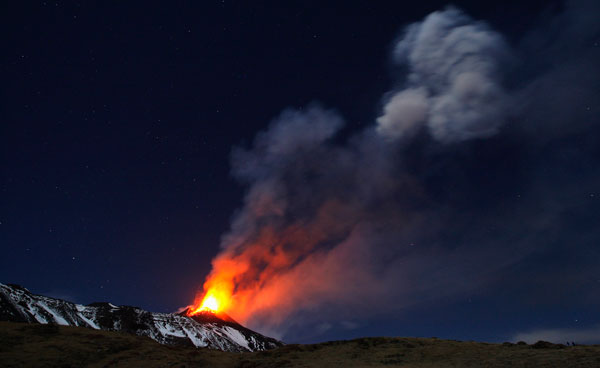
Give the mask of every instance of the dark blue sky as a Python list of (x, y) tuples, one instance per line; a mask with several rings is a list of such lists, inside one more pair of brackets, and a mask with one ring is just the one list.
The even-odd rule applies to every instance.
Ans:
[[(339, 112), (347, 122), (338, 139), (339, 143), (372, 124), (381, 115), (385, 94), (402, 84), (405, 75), (389, 56), (403, 28), (448, 5), (445, 1), (393, 2), (253, 2), (8, 2), (1, 5), (2, 31), (0, 117), (0, 282), (22, 284), (34, 292), (86, 303), (104, 300), (166, 313), (190, 303), (208, 272), (236, 208), (240, 208), (246, 187), (231, 177), (230, 157), (233, 146), (250, 146), (256, 134), (285, 108), (302, 108), (314, 101)], [(598, 28), (570, 24), (587, 9), (584, 1), (571, 9), (558, 1), (457, 1), (452, 3), (476, 20), (484, 20), (504, 38), (515, 56), (502, 64), (503, 85), (526, 96), (539, 93), (543, 98), (524, 98), (530, 105), (505, 107), (518, 112), (506, 118), (497, 135), (450, 146), (430, 144), (425, 132), (402, 150), (402, 166), (418, 183), (428, 201), (402, 199), (402, 206), (441, 208), (435, 232), (451, 249), (465, 242), (488, 242), (485, 260), (510, 242), (522, 242), (526, 233), (531, 235), (530, 249), (479, 281), (462, 272), (454, 282), (472, 285), (446, 295), (424, 298), (425, 289), (411, 294), (415, 301), (340, 322), (316, 318), (319, 309), (301, 311), (297, 321), (311, 320), (309, 328), (286, 333), (289, 340), (304, 342), (368, 335), (405, 335), (500, 341), (526, 331), (551, 328), (594, 329), (600, 322), (600, 252), (600, 200), (598, 68)], [(537, 225), (548, 209), (551, 224)], [(567, 73), (551, 74), (563, 66)]]

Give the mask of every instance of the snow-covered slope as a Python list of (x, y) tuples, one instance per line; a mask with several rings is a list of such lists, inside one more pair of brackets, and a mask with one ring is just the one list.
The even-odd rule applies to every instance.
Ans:
[(227, 316), (206, 312), (190, 317), (180, 314), (151, 313), (136, 307), (118, 306), (108, 303), (94, 303), (86, 306), (48, 297), (33, 294), (21, 286), (0, 284), (0, 320), (7, 321), (39, 323), (53, 323), (61, 325), (80, 326), (97, 329), (122, 331), (150, 337), (160, 343), (175, 345), (193, 345), (197, 347), (205, 347), (234, 352), (266, 350), (281, 346), (281, 342), (254, 332), (242, 326)]

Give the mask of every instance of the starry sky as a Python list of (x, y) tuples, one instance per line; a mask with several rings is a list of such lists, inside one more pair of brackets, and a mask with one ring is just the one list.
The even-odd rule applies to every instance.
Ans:
[[(408, 25), (424, 23), (430, 14), (446, 10), (447, 1), (393, 2), (349, 1), (215, 2), (91, 2), (35, 1), (2, 3), (0, 131), (0, 282), (20, 284), (37, 293), (83, 303), (105, 301), (168, 313), (191, 303), (209, 271), (224, 234), (232, 234), (232, 220), (248, 207), (247, 192), (263, 179), (239, 179), (250, 158), (231, 155), (243, 146), (249, 156), (261, 150), (258, 136), (294, 138), (294, 131), (272, 135), (282, 110), (310, 111), (316, 103), (342, 117), (345, 123), (327, 145), (344, 149), (353, 143), (372, 152), (385, 145), (390, 168), (370, 174), (410, 182), (409, 188), (390, 189), (380, 200), (355, 210), (382, 224), (378, 208), (405, 223), (412, 218), (432, 218), (432, 222), (384, 234), (372, 251), (399, 262), (393, 266), (429, 272), (393, 273), (379, 260), (389, 297), (381, 299), (387, 308), (317, 303), (289, 314), (290, 323), (276, 333), (287, 342), (310, 342), (366, 336), (425, 336), (492, 341), (545, 337), (553, 333), (583, 342), (600, 342), (600, 75), (600, 23), (588, 16), (599, 9), (593, 1), (454, 1), (461, 22), (492, 32), (491, 43), (475, 50), (494, 62), (492, 82), (501, 86), (501, 104), (472, 121), (494, 121), (491, 125), (439, 131), (439, 119), (408, 130), (394, 128), (393, 99), (401, 91), (436, 91), (437, 85), (418, 76), (415, 58), (405, 61), (397, 45), (408, 45)], [(306, 184), (317, 193), (329, 193), (326, 188), (347, 189), (345, 171), (334, 179)], [(424, 245), (414, 256), (393, 245), (401, 239), (412, 247)], [(379, 144), (364, 137), (375, 131), (392, 136)], [(400, 294), (391, 290), (408, 281), (423, 287), (405, 286)], [(464, 263), (483, 265), (490, 272), (482, 272)], [(391, 116), (389, 131), (381, 117)], [(394, 249), (393, 256), (377, 249)], [(349, 310), (336, 320), (339, 309)]]

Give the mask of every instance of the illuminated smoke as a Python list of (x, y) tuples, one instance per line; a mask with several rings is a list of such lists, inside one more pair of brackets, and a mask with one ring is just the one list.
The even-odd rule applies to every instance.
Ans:
[[(234, 214), (230, 230), (223, 237), (221, 247), (203, 289), (216, 293), (219, 304), (230, 316), (260, 331), (280, 337), (300, 325), (328, 326), (337, 321), (342, 326), (357, 326), (352, 320), (368, 314), (387, 313), (476, 288), (558, 236), (560, 212), (570, 205), (554, 194), (554, 186), (534, 191), (527, 185), (548, 179), (568, 162), (558, 163), (542, 173), (529, 169), (548, 159), (535, 154), (562, 133), (588, 128), (587, 120), (569, 111), (599, 97), (594, 85), (583, 78), (567, 57), (548, 59), (564, 69), (546, 68), (541, 74), (525, 75), (527, 81), (509, 91), (504, 83), (507, 65), (517, 59), (501, 36), (483, 22), (477, 22), (453, 8), (434, 13), (407, 28), (395, 46), (393, 58), (405, 75), (404, 81), (385, 98), (381, 115), (372, 125), (344, 140), (338, 134), (345, 126), (339, 113), (314, 105), (302, 110), (287, 109), (256, 137), (251, 148), (235, 148), (232, 157), (232, 175), (248, 187), (242, 207)], [(571, 71), (571, 79), (562, 86), (565, 95), (577, 90), (579, 98), (569, 106), (556, 103), (551, 108), (575, 118), (554, 125), (552, 129), (538, 129), (546, 121), (535, 107), (554, 97), (550, 91), (531, 90), (538, 84), (560, 80), (556, 70)], [(557, 182), (562, 193), (593, 187), (594, 177), (580, 176), (577, 182)], [(526, 123), (514, 125), (511, 135), (498, 134), (509, 119)], [(499, 143), (489, 146), (483, 138), (494, 136)]]

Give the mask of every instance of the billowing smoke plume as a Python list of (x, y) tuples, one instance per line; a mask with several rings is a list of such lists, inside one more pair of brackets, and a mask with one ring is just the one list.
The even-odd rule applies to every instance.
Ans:
[[(576, 79), (582, 76), (568, 66), (582, 55), (578, 48), (560, 59), (559, 65), (531, 73), (524, 60), (522, 76), (508, 75), (507, 63), (514, 63), (524, 55), (518, 46), (512, 52), (503, 37), (484, 23), (475, 21), (460, 11), (452, 8), (429, 15), (424, 21), (408, 26), (394, 48), (394, 60), (407, 77), (385, 100), (382, 114), (373, 125), (343, 141), (338, 135), (345, 123), (337, 112), (314, 105), (302, 110), (286, 110), (258, 135), (251, 147), (234, 149), (232, 174), (248, 187), (243, 206), (234, 216), (230, 231), (222, 238), (222, 251), (213, 261), (213, 270), (203, 287), (224, 289), (231, 296), (228, 311), (235, 319), (261, 331), (282, 336), (294, 325), (320, 323), (324, 330), (333, 323), (354, 327), (352, 320), (366, 313), (387, 313), (475, 288), (497, 277), (535, 250), (544, 249), (561, 237), (562, 213), (574, 203), (564, 200), (577, 191), (590, 190), (599, 179), (589, 167), (595, 148), (584, 138), (569, 146), (569, 137), (557, 131), (585, 131), (589, 120), (573, 119), (553, 128), (551, 133), (523, 128), (540, 113), (531, 109), (550, 95), (544, 92), (531, 94), (532, 85), (557, 80), (553, 75), (566, 68)], [(589, 165), (580, 171), (576, 183), (564, 179), (563, 168), (572, 166), (572, 161), (553, 151), (553, 140), (560, 136), (577, 162)], [(575, 79), (563, 86), (563, 92), (579, 91), (578, 109), (598, 97), (597, 87)], [(584, 57), (597, 59), (598, 53)]]
[(394, 61), (408, 70), (407, 82), (405, 87), (391, 96), (384, 109), (384, 115), (377, 120), (377, 131), (382, 135), (394, 140), (413, 133), (422, 126), (426, 125), (435, 139), (444, 142), (456, 142), (473, 138), (487, 137), (496, 133), (505, 118), (508, 98), (502, 86), (500, 68), (510, 60), (510, 51), (500, 35), (492, 30), (484, 23), (474, 21), (455, 8), (429, 15), (423, 22), (411, 25), (397, 44), (394, 51)]

